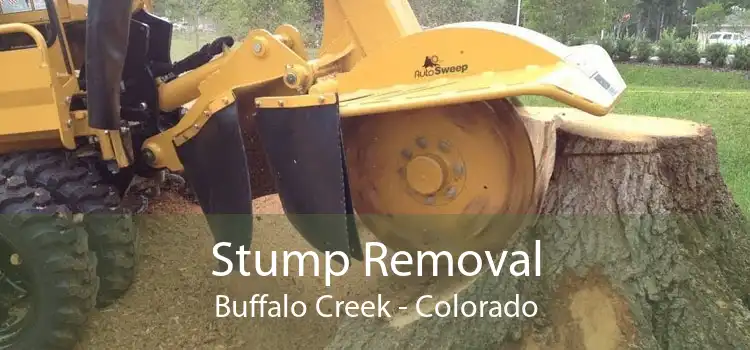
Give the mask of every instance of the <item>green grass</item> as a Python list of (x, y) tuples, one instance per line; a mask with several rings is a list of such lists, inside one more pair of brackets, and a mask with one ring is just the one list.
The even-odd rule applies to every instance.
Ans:
[[(722, 174), (735, 200), (746, 213), (750, 213), (750, 144), (750, 117), (747, 106), (750, 99), (750, 80), (740, 73), (732, 72), (717, 72), (700, 68), (680, 68), (631, 65), (619, 65), (619, 69), (628, 86), (620, 102), (615, 108), (614, 113), (637, 114), (684, 119), (707, 124), (712, 127), (717, 137), (719, 158)], [(529, 106), (561, 106), (561, 104), (549, 99), (538, 97), (525, 97), (521, 100)]]
[(710, 90), (723, 89), (733, 90), (740, 89), (750, 89), (750, 79), (746, 78), (744, 73), (736, 72), (727, 72), (713, 71), (707, 68), (683, 67), (665, 67), (641, 65), (632, 65), (624, 64), (618, 66), (619, 71), (628, 85), (634, 87), (684, 88), (691, 89), (706, 89)]

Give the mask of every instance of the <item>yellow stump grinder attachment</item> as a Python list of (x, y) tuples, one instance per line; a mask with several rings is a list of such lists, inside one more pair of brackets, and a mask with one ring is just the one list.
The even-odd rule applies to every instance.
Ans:
[[(165, 113), (195, 100), (175, 125), (145, 140), (140, 148), (150, 167), (184, 171), (193, 186), (217, 241), (233, 243), (224, 255), (250, 242), (252, 189), (271, 179), (273, 190), (259, 189), (255, 195), (278, 192), (289, 219), (312, 246), (325, 251), (339, 251), (359, 259), (363, 255), (352, 215), (358, 214), (367, 228), (394, 250), (500, 250), (531, 214), (536, 179), (534, 154), (515, 96), (542, 95), (598, 116), (608, 114), (626, 87), (608, 54), (597, 45), (567, 46), (529, 29), (500, 23), (476, 22), (452, 24), (426, 30), (421, 27), (407, 1), (365, 0), (325, 0), (324, 39), (317, 58), (310, 59), (299, 32), (287, 24), (274, 31), (251, 30), (243, 42), (194, 67), (191, 71), (158, 85), (159, 107)], [(90, 59), (97, 63), (88, 65), (98, 73), (89, 75), (90, 92), (105, 95), (117, 84), (117, 74), (108, 74), (108, 64), (117, 69), (123, 27), (127, 22), (126, 5), (121, 11), (90, 1), (90, 24), (114, 35), (111, 41), (89, 37)], [(89, 105), (92, 126), (108, 128), (116, 124), (103, 121), (116, 115), (109, 106)], [(114, 99), (103, 96), (91, 100), (103, 103)]]

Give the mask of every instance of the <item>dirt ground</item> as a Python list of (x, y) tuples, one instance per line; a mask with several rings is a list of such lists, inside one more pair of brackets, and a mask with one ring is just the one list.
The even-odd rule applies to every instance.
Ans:
[[(430, 288), (434, 281), (425, 277), (401, 278), (379, 276), (364, 278), (364, 265), (354, 260), (347, 274), (333, 281), (331, 289), (326, 289), (323, 277), (310, 276), (310, 263), (306, 267), (305, 276), (279, 277), (214, 277), (210, 273), (218, 264), (212, 255), (213, 241), (199, 207), (170, 192), (164, 192), (156, 202), (152, 202), (148, 212), (137, 219), (140, 227), (140, 263), (136, 282), (126, 296), (119, 302), (92, 315), (81, 349), (294, 349), (298, 348), (317, 349), (325, 347), (335, 334), (340, 319), (320, 317), (315, 310), (317, 297), (329, 293), (339, 300), (374, 300), (380, 292), (396, 307), (410, 302)], [(304, 252), (313, 249), (294, 230), (282, 214), (281, 206), (276, 195), (258, 199), (253, 203), (256, 217), (252, 250), (263, 251), (262, 259), (267, 259), (271, 251), (292, 250)], [(307, 304), (307, 316), (302, 318), (289, 317), (283, 318), (216, 318), (216, 294), (222, 294), (241, 300), (248, 300), (254, 293), (269, 294), (268, 300), (283, 300), (283, 295), (287, 293), (289, 300), (301, 300)], [(333, 303), (325, 303), (324, 308), (332, 309)], [(362, 240), (372, 240), (371, 236), (365, 234)], [(290, 270), (298, 271), (295, 263)], [(395, 322), (410, 322), (401, 318)], [(407, 320), (414, 315), (406, 315)]]

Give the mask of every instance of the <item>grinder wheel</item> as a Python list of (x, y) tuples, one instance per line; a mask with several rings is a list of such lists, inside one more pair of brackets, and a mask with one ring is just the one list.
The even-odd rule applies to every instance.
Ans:
[(532, 200), (535, 180), (535, 166), (533, 150), (525, 127), (514, 106), (507, 99), (405, 111), (344, 119), (343, 130), (351, 190), (355, 210), (366, 227), (389, 248), (400, 251), (447, 251), (457, 255), (466, 251), (500, 251), (523, 223)]

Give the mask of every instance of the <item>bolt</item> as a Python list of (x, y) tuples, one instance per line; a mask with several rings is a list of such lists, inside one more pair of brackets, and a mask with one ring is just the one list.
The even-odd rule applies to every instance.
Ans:
[(442, 140), (439, 142), (439, 146), (440, 150), (446, 153), (450, 152), (450, 142), (446, 140)]
[(203, 115), (206, 117), (210, 117), (211, 114), (210, 111), (207, 110), (203, 112)]
[(152, 165), (154, 164), (156, 160), (156, 156), (153, 151), (149, 149), (145, 149), (142, 154), (144, 159), (147, 164)]
[(464, 173), (464, 168), (463, 164), (459, 163), (457, 164), (455, 164), (453, 168), (454, 174), (457, 176), (462, 176)]
[(198, 130), (200, 128), (199, 123), (198, 125), (197, 123), (193, 125), (194, 129)]
[(279, 100), (278, 102), (278, 106), (282, 107), (284, 106), (284, 102), (283, 100)]
[(407, 159), (411, 159), (413, 154), (412, 155), (412, 151), (408, 149), (403, 149), (401, 153), (403, 157)]
[(21, 264), (21, 259), (19, 254), (15, 253), (10, 256), (10, 261), (12, 265), (16, 265), (17, 266)]
[(129, 132), (129, 129), (126, 127), (121, 127), (120, 130), (121, 133), (125, 134), (125, 133)]
[(253, 49), (254, 53), (259, 54), (260, 54), (263, 48), (262, 44), (260, 42), (256, 42), (255, 44), (254, 42)]
[(454, 186), (450, 186), (446, 191), (446, 195), (447, 197), (452, 199), (456, 197), (457, 191), (455, 187)]
[(104, 130), (103, 134), (104, 133), (106, 135), (110, 134), (109, 133), (109, 130)]
[(416, 143), (419, 147), (424, 148), (428, 147), (427, 146), (427, 140), (423, 137), (419, 137), (418, 139), (417, 137)]
[(224, 105), (228, 105), (230, 102), (228, 98), (225, 98), (222, 100)]
[(297, 80), (297, 78), (296, 74), (292, 73), (288, 73), (285, 78), (285, 82), (286, 80), (287, 84), (292, 85), (296, 84)]
[(320, 104), (324, 104), (326, 100), (324, 96), (320, 96), (319, 95), (318, 100)]
[(261, 107), (261, 103), (260, 101), (256, 101), (255, 104), (256, 108), (257, 108)]
[(434, 196), (430, 196), (426, 198), (425, 199), (424, 203), (427, 205), (434, 205), (435, 203), (435, 198)]
[(68, 119), (66, 123), (66, 124), (68, 128), (72, 127), (72, 120), (70, 119)]

